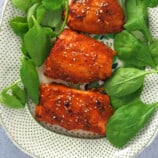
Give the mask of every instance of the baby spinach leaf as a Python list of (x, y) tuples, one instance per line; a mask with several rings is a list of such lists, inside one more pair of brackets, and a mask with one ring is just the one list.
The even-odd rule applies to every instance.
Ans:
[(16, 84), (16, 85), (11, 87), (12, 93), (18, 100), (20, 100), (23, 105), (25, 105), (27, 100), (27, 96), (24, 88), (21, 88), (20, 86)]
[(93, 82), (92, 81), (89, 85), (88, 83), (87, 89), (99, 88), (103, 87), (103, 84), (99, 84), (99, 82), (97, 81)]
[(148, 26), (148, 10), (146, 4), (145, 5), (144, 0), (127, 0), (125, 1), (126, 11), (126, 22), (124, 26), (127, 30), (131, 31), (135, 31), (138, 30), (142, 32), (146, 38), (147, 40), (151, 42), (153, 40), (152, 37), (151, 33)]
[[(58, 9), (48, 8), (44, 5), (43, 4), (38, 7), (36, 11), (36, 15), (38, 23), (40, 23), (42, 26), (51, 27), (53, 30), (54, 37), (58, 36), (63, 30), (66, 24), (67, 19), (68, 15), (68, 2), (67, 0), (63, 0), (63, 2), (61, 3), (59, 8)], [(64, 17), (63, 19), (63, 12), (65, 12)], [(56, 3), (55, 1), (51, 1), (52, 3)]]
[(68, 4), (68, 0), (64, 0), (64, 4), (65, 14), (64, 20), (60, 26), (61, 27), (57, 27), (55, 31), (55, 32), (58, 36), (64, 29), (65, 28), (68, 16), (69, 7)]
[(69, 82), (68, 84), (68, 88), (69, 87), (76, 89), (77, 89), (81, 90), (80, 89), (81, 84), (76, 84)]
[(10, 108), (16, 108), (14, 109), (24, 108), (24, 105), (15, 97), (13, 95), (7, 94), (2, 93), (0, 96), (0, 102), (6, 106)]
[(36, 3), (30, 7), (27, 13), (27, 20), (29, 28), (31, 28), (32, 27), (34, 23), (32, 19), (32, 16), (35, 16), (36, 10), (40, 4), (41, 3)]
[(15, 83), (8, 87), (5, 88), (5, 90), (4, 88), (0, 94), (0, 102), (6, 106), (10, 108), (16, 108), (16, 109), (20, 108), (24, 108), (26, 103), (26, 99), (27, 97), (24, 89), (23, 89), (18, 85), (19, 81)]
[(125, 1), (127, 0), (118, 0), (119, 3), (122, 8), (123, 8), (123, 9), (125, 13)]
[(149, 120), (152, 116), (155, 111), (155, 110), (158, 105), (158, 103), (152, 104), (153, 105), (148, 105), (138, 100), (134, 102), (133, 102), (130, 104), (121, 107), (117, 110), (115, 112), (109, 120), (106, 127), (107, 129), (106, 134), (107, 138), (110, 142), (112, 144), (116, 147), (120, 148), (122, 147), (130, 141), (137, 133)]
[(30, 57), (26, 49), (23, 41), (21, 43), (21, 52), (22, 52), (24, 56)]
[(29, 30), (25, 35), (24, 38), (24, 45), (28, 53), (34, 62), (36, 66), (41, 66), (47, 57), (49, 53), (51, 46), (51, 41), (50, 37), (43, 27), (41, 27), (35, 19), (33, 16), (34, 24), (35, 25), (31, 28)]
[(36, 13), (37, 21), (43, 26), (45, 26), (55, 28), (59, 26), (59, 25), (62, 21), (62, 8), (61, 8), (57, 10), (52, 10), (48, 9), (42, 5), (40, 5), (37, 10)]
[(139, 40), (137, 39), (131, 34), (126, 30), (125, 30), (120, 33), (116, 35), (114, 42), (114, 48), (117, 52), (118, 57), (125, 62), (127, 66), (128, 64), (136, 67), (141, 68), (146, 66), (150, 66), (155, 68), (155, 64), (153, 60), (147, 45)]
[(12, 4), (17, 8), (25, 12), (27, 12), (30, 7), (35, 3), (41, 2), (43, 0), (12, 0)]
[(158, 4), (158, 0), (145, 0), (146, 5), (149, 7), (156, 7)]
[(24, 35), (28, 30), (28, 25), (26, 17), (13, 17), (15, 18), (11, 19), (9, 23), (11, 27), (14, 32), (15, 33), (19, 36), (20, 36), (22, 40)]
[(59, 10), (57, 9), (61, 8), (61, 6), (65, 3), (63, 2), (67, 0), (44, 0), (42, 1), (43, 7), (44, 5), (47, 9), (54, 10)]
[(27, 12), (27, 11), (31, 4), (31, 0), (12, 0), (12, 4), (19, 9), (23, 11)]
[(40, 87), (39, 77), (35, 66), (33, 62), (29, 59), (25, 57), (24, 56), (21, 60), (22, 64), (20, 69), (20, 73), (21, 79), (28, 94), (34, 103), (38, 104), (39, 100), (39, 85)]
[(128, 95), (135, 92), (136, 91), (142, 86), (144, 82), (144, 78), (146, 74), (154, 73), (156, 71), (145, 71), (134, 68), (119, 68), (113, 73), (112, 77), (107, 80), (106, 81), (104, 86), (105, 90), (106, 93), (111, 96), (120, 97)]
[(149, 49), (153, 59), (156, 65), (158, 65), (158, 40), (153, 41), (149, 46)]
[[(48, 36), (50, 39), (55, 37), (56, 35), (53, 30), (49, 27), (43, 27), (43, 28), (45, 32)], [(53, 39), (52, 40), (53, 42)]]
[(119, 97), (112, 96), (110, 97), (112, 108), (113, 106), (114, 110), (116, 110), (121, 107), (128, 104), (129, 103), (135, 101), (133, 100), (138, 100), (140, 97), (141, 91), (142, 93), (142, 88), (139, 89), (135, 92), (131, 94), (125, 96)]

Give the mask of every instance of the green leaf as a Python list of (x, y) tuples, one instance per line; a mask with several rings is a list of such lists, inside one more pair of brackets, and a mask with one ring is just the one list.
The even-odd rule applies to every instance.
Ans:
[(42, 28), (34, 18), (34, 25), (31, 29), (30, 27), (29, 31), (25, 34), (24, 39), (24, 45), (27, 51), (34, 62), (36, 66), (41, 66), (47, 57), (50, 51), (51, 45), (51, 41), (50, 37), (43, 27)]
[(20, 102), (24, 105), (25, 105), (27, 100), (27, 96), (24, 88), (22, 88), (18, 85), (16, 83), (16, 85), (11, 87), (12, 93), (19, 101), (20, 99)]
[(146, 66), (150, 66), (154, 68), (155, 68), (155, 64), (150, 53), (148, 46), (144, 43), (137, 39), (131, 34), (126, 30), (125, 30), (120, 33), (116, 35), (114, 42), (114, 48), (117, 52), (118, 57), (126, 63), (126, 65), (131, 65), (140, 68), (142, 68)]
[(153, 41), (149, 46), (149, 49), (153, 59), (156, 65), (158, 65), (158, 40)]
[(26, 103), (26, 99), (27, 97), (25, 91), (25, 90), (20, 87), (19, 87), (18, 83), (20, 82), (17, 82), (11, 85), (12, 86), (7, 87), (4, 89), (3, 90), (0, 95), (0, 102), (4, 104), (6, 106), (10, 108), (16, 108), (16, 109), (20, 108), (24, 108)]
[(42, 2), (43, 6), (44, 6), (48, 9), (53, 10), (57, 10), (62, 7), (64, 3), (66, 0), (43, 0)]
[(29, 55), (26, 49), (23, 41), (22, 40), (21, 46), (21, 50), (24, 56), (30, 57), (29, 56)]
[[(61, 6), (57, 9), (47, 8), (46, 6), (42, 5), (40, 5), (37, 9), (36, 14), (37, 20), (42, 26), (51, 27), (53, 30), (53, 37), (55, 37), (59, 35), (64, 29), (66, 25), (66, 23), (68, 16), (68, 11), (69, 9), (68, 4), (68, 0), (63, 0), (63, 2)], [(63, 17), (63, 11), (64, 13), (64, 20)], [(56, 1), (52, 1), (53, 4)]]
[(27, 12), (30, 7), (35, 3), (41, 2), (43, 0), (12, 0), (12, 4), (17, 8), (25, 12)]
[(60, 8), (57, 10), (52, 10), (48, 9), (42, 5), (40, 5), (37, 10), (36, 13), (37, 21), (43, 26), (55, 28), (59, 26), (61, 24), (62, 20), (62, 8)]
[(123, 9), (125, 12), (125, 1), (127, 0), (118, 0), (118, 1), (120, 5)]
[(24, 106), (18, 99), (11, 95), (8, 95), (0, 94), (0, 102), (1, 102), (5, 105), (10, 108), (16, 108), (14, 109), (24, 108)]
[(20, 73), (21, 79), (28, 94), (34, 103), (38, 104), (39, 102), (39, 89), (40, 85), (39, 78), (36, 68), (34, 64), (30, 59), (23, 57), (21, 60), (22, 64), (20, 69)]
[(144, 4), (145, 2), (147, 6), (152, 8), (157, 6), (158, 4), (158, 0), (145, 0)]
[(21, 37), (22, 40), (24, 35), (28, 30), (28, 25), (26, 17), (14, 17), (14, 18), (9, 21), (11, 22), (9, 22), (12, 29), (17, 35)]
[(142, 87), (143, 83), (144, 83), (144, 79), (145, 75), (149, 73), (149, 72), (141, 70), (134, 68), (118, 68), (113, 74), (111, 78), (110, 78), (106, 81), (104, 86), (105, 90), (106, 93), (111, 96), (120, 97), (128, 95), (135, 92), (136, 91), (141, 87)]
[(134, 102), (133, 102), (130, 104), (121, 107), (117, 110), (115, 112), (109, 120), (106, 127), (106, 134), (107, 138), (110, 142), (110, 143), (116, 147), (120, 148), (122, 147), (130, 141), (137, 133), (149, 120), (152, 116), (155, 111), (155, 110), (158, 105), (157, 103), (150, 105), (148, 105), (138, 100)]
[(12, 0), (12, 4), (17, 8), (23, 11), (27, 12), (28, 9), (31, 5), (31, 0)]
[(87, 88), (89, 89), (98, 88), (100, 88), (104, 86), (98, 83), (100, 82), (96, 81), (94, 82), (90, 82), (92, 83), (88, 84)]
[(134, 31), (138, 30), (142, 32), (147, 40), (151, 42), (153, 40), (152, 37), (151, 33), (148, 26), (148, 9), (144, 1), (145, 0), (127, 0), (125, 1), (126, 13), (126, 22), (124, 26), (128, 31)]
[(135, 92), (131, 94), (125, 96), (119, 97), (112, 96), (110, 97), (112, 108), (113, 106), (114, 110), (116, 110), (121, 107), (128, 104), (129, 103), (139, 99), (140, 97), (141, 91), (142, 93), (142, 88), (139, 89)]
[(32, 27), (34, 23), (32, 19), (32, 16), (35, 16), (36, 12), (36, 10), (40, 4), (41, 3), (36, 3), (30, 7), (27, 14), (27, 20), (29, 28), (31, 28)]

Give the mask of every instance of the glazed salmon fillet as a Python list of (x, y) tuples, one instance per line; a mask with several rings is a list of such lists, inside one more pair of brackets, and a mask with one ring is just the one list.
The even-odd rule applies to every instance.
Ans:
[(113, 50), (102, 43), (97, 41), (92, 38), (82, 34), (79, 34), (71, 30), (67, 29), (61, 33), (61, 34), (55, 43), (51, 51), (49, 56), (46, 61), (45, 64), (44, 74), (48, 77), (54, 79), (60, 79), (68, 82), (77, 83), (87, 83), (98, 80), (103, 80), (111, 76), (112, 72), (112, 65), (113, 55), (114, 57), (115, 53)]
[(68, 17), (67, 24), (71, 29), (89, 33), (96, 34), (116, 33), (120, 32), (123, 28), (124, 22), (124, 14), (123, 10), (120, 6), (117, 0), (72, 0), (72, 1), (69, 7), (69, 13)]
[(87, 91), (83, 91), (70, 88), (69, 88), (65, 86), (53, 84), (42, 84), (40, 88), (40, 101), (39, 105), (36, 106), (35, 115), (38, 121), (40, 121), (48, 123), (52, 125), (58, 125), (68, 130), (82, 130), (95, 133), (101, 135), (105, 135), (106, 131), (106, 126), (107, 122), (111, 115), (112, 115), (113, 111), (110, 105), (110, 103), (109, 96), (96, 92)]

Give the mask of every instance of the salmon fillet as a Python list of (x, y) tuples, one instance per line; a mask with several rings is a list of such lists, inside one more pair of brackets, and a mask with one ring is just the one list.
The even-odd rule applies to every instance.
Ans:
[(82, 130), (99, 134), (100, 135), (105, 135), (106, 131), (106, 125), (109, 118), (112, 115), (113, 111), (110, 105), (110, 103), (109, 96), (95, 92), (78, 90), (66, 87), (66, 86), (51, 84), (42, 84), (40, 88), (40, 101), (39, 105), (36, 106), (35, 115), (37, 120), (40, 121), (48, 123), (54, 125), (58, 125), (68, 130)]
[(112, 63), (113, 57), (115, 53), (113, 50), (102, 43), (95, 40), (94, 39), (82, 34), (79, 34), (71, 30), (65, 29), (61, 34), (55, 43), (51, 51), (49, 56), (46, 61), (45, 64), (44, 74), (48, 77), (54, 79), (59, 79), (70, 82), (75, 83), (87, 83), (98, 80), (103, 80), (111, 76), (112, 72)]
[(68, 17), (67, 24), (71, 29), (89, 33), (96, 34), (116, 33), (120, 32), (123, 28), (124, 20), (124, 13), (117, 0), (72, 0), (72, 1), (69, 7), (69, 13)]

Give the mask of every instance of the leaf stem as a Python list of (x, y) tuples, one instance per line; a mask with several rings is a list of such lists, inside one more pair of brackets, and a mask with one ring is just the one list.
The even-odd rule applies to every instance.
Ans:
[(65, 1), (66, 11), (65, 18), (63, 23), (61, 27), (60, 26), (60, 30), (55, 34), (59, 35), (63, 30), (66, 24), (68, 17), (68, 9), (69, 11), (68, 6), (68, 0)]
[(1, 96), (1, 93), (3, 93), (4, 91), (4, 93), (8, 91), (10, 89), (22, 81), (20, 79), (18, 80), (9, 86), (2, 90), (2, 91), (0, 94)]
[(151, 71), (146, 71), (146, 74), (158, 73), (158, 69), (155, 69)]

